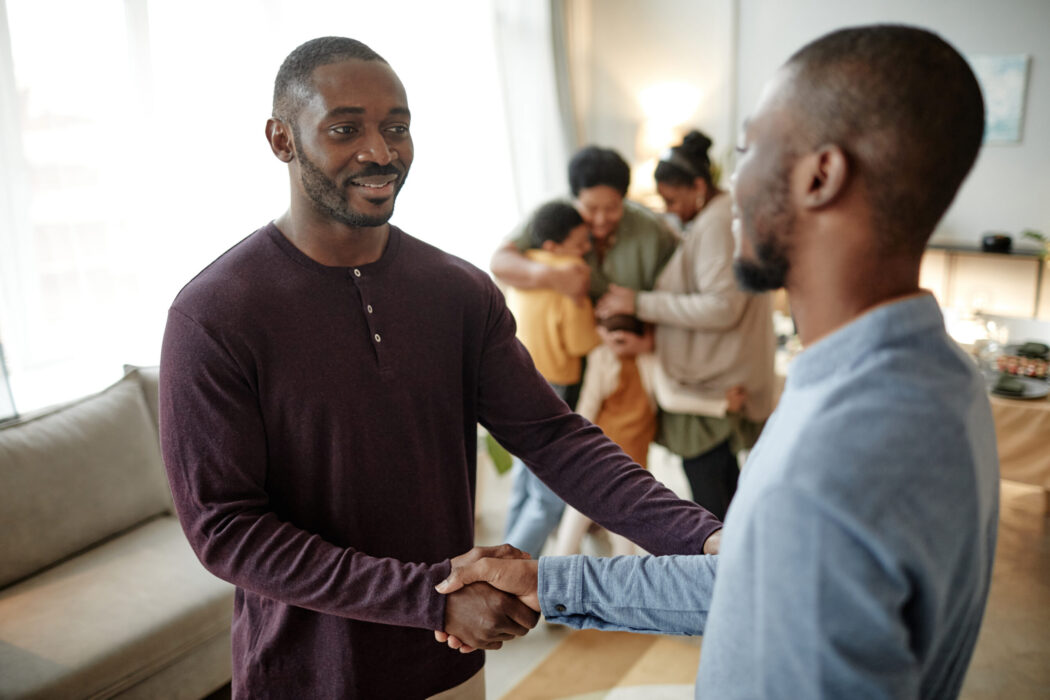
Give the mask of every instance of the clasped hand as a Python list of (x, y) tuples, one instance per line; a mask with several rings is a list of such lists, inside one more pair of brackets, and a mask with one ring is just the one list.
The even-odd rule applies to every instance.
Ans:
[(444, 631), (435, 631), (435, 639), (465, 654), (479, 649), (500, 649), (503, 642), (525, 634), (537, 623), (540, 609), (537, 592), (538, 562), (530, 559), (528, 554), (506, 544), (495, 547), (475, 547), (466, 553), (451, 560), (452, 569), (448, 577), (435, 588), (447, 596)]

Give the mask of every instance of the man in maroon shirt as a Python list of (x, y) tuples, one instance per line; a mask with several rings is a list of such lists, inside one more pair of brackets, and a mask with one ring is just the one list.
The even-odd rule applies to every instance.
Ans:
[(330, 37), (307, 42), (287, 57), (276, 78), (273, 115), (265, 130), (273, 153), (289, 167), (290, 209), (233, 247), (185, 286), (170, 308), (161, 361), (161, 444), (179, 518), (192, 546), (207, 569), (237, 585), (232, 633), (235, 697), (427, 697), (465, 685), (482, 690), (483, 654), (462, 654), (434, 642), (432, 629), (453, 635), (470, 647), (492, 650), (536, 624), (535, 612), (484, 583), (445, 597), (433, 590), (453, 569), (481, 555), (517, 556), (509, 547), (472, 550), (478, 422), (562, 496), (589, 517), (656, 553), (698, 553), (716, 546), (720, 523), (696, 505), (678, 499), (557, 398), (515, 338), (514, 323), (498, 290), (485, 273), (387, 224), (414, 156), (405, 88), (386, 62), (360, 41)]

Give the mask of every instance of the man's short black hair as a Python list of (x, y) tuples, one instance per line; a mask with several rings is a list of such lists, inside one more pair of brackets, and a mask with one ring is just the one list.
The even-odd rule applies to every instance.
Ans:
[(608, 186), (619, 192), (622, 196), (626, 196), (630, 181), (630, 167), (620, 154), (614, 150), (591, 145), (583, 148), (570, 159), (568, 171), (570, 188), (573, 196), (578, 196), (581, 190), (602, 185)]
[(981, 143), (984, 126), (984, 105), (978, 82), (962, 55), (938, 35), (920, 28), (900, 25), (874, 25), (836, 30), (799, 49), (785, 64), (795, 86), (793, 108), (801, 138), (796, 145), (808, 151), (824, 144), (835, 144), (844, 150), (854, 171), (860, 173), (870, 194), (874, 215), (874, 227), (885, 249), (921, 251), (975, 161)]
[(572, 204), (562, 201), (554, 201), (543, 205), (533, 214), (530, 226), (531, 236), (533, 247), (540, 248), (545, 240), (560, 244), (565, 241), (571, 231), (583, 223), (582, 217)]
[(598, 320), (599, 325), (610, 331), (626, 331), (642, 337), (645, 333), (645, 323), (635, 316), (630, 314), (615, 314)]
[(307, 100), (312, 90), (311, 80), (314, 71), (317, 67), (351, 59), (386, 62), (380, 55), (362, 42), (350, 38), (330, 36), (312, 39), (295, 48), (283, 62), (275, 78), (272, 112), (273, 117), (293, 126), (300, 110)]

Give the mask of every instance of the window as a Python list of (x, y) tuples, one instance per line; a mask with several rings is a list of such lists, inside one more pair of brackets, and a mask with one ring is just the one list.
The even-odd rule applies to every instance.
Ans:
[(498, 79), (492, 6), (488, 0), (409, 0), (398, 5), (272, 0), (149, 2), (145, 0), (0, 0), (7, 22), (6, 35), (0, 26), (0, 138), (4, 143), (0, 189), (0, 330), (17, 408), (22, 412), (98, 390), (120, 376), (123, 363), (156, 364), (168, 305), (183, 283), (228, 247), (283, 212), (287, 199), (287, 174), (266, 146), (263, 127), (269, 113), (273, 77), (285, 55), (298, 44), (317, 35), (343, 34), (364, 40), (389, 61), (405, 83), (412, 110), (416, 160), (391, 222), (485, 269), (490, 253), (520, 217), (513, 190), (506, 122)]

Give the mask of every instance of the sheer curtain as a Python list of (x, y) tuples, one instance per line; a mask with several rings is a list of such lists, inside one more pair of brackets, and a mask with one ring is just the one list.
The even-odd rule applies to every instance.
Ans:
[[(362, 39), (386, 58), (405, 82), (412, 110), (416, 159), (392, 221), (409, 232), (485, 268), (492, 251), (535, 198), (564, 184), (565, 144), (555, 98), (541, 102), (534, 91), (537, 75), (551, 85), (550, 24), (527, 9), (548, 3), (504, 3), (493, 0), (403, 0), (395, 8), (377, 3), (288, 0), (154, 0), (0, 0), (0, 168), (0, 331), (17, 406), (22, 412), (97, 390), (120, 376), (123, 363), (156, 364), (167, 307), (182, 284), (220, 253), (283, 211), (287, 200), (287, 170), (271, 155), (263, 137), (275, 72), (287, 52), (313, 36), (340, 34)], [(554, 112), (526, 129), (532, 98), (534, 107)], [(529, 67), (520, 58), (545, 54), (547, 62)], [(508, 40), (519, 58), (507, 58)]]
[(518, 207), (527, 212), (548, 198), (568, 194), (566, 166), (575, 142), (567, 69), (563, 49), (564, 12), (563, 0), (524, 2), (517, 0), (496, 0), (497, 53), (507, 117), (511, 135), (511, 162), (514, 169)]

